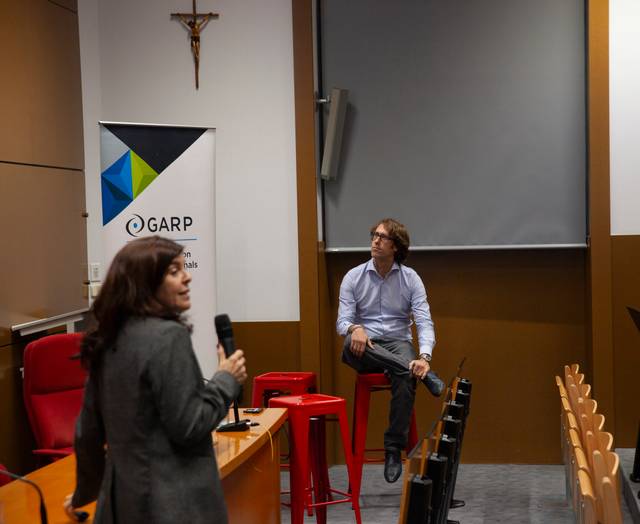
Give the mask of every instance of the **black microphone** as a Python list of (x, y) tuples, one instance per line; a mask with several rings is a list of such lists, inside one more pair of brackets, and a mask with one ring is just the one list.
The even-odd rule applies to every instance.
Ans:
[[(219, 342), (223, 346), (226, 358), (229, 358), (235, 351), (235, 345), (230, 318), (227, 314), (220, 314), (215, 317), (215, 327)], [(234, 399), (233, 405), (234, 413), (234, 421), (220, 426), (215, 430), (219, 432), (245, 431), (249, 429), (251, 420), (247, 419), (239, 420), (238, 400)]]
[(220, 314), (215, 317), (215, 327), (219, 342), (224, 347), (225, 355), (228, 359), (235, 351), (235, 345), (230, 317), (226, 314)]

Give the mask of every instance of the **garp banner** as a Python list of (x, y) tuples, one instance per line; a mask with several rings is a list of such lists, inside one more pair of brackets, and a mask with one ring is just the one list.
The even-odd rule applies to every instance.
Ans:
[(185, 266), (192, 275), (191, 292), (191, 307), (187, 316), (193, 325), (193, 343), (204, 377), (210, 377), (217, 367), (216, 342), (214, 323), (215, 308), (214, 195), (215, 130), (200, 128), (101, 123), (101, 182), (104, 260), (106, 268), (115, 254), (125, 243), (136, 238), (155, 234), (174, 240), (184, 246)]

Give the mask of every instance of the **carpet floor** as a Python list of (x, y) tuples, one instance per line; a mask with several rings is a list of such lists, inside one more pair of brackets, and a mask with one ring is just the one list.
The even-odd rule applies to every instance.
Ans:
[[(566, 500), (564, 467), (560, 465), (511, 465), (463, 464), (459, 467), (455, 498), (466, 501), (465, 507), (450, 510), (449, 518), (457, 520), (462, 524), (510, 523), (517, 524), (575, 524), (574, 515)], [(383, 465), (369, 464), (364, 467), (360, 504), (363, 524), (395, 524), (398, 520), (403, 477), (394, 484), (387, 484), (383, 477)], [(327, 522), (331, 524), (355, 523), (350, 504), (339, 504), (328, 507)], [(330, 469), (330, 478), (332, 486), (345, 491), (348, 484), (345, 466), (335, 466)], [(289, 507), (282, 506), (282, 524), (290, 524)], [(623, 503), (623, 516), (625, 524), (632, 522), (628, 509)], [(284, 490), (288, 489), (289, 481), (288, 473), (282, 473), (282, 486)], [(305, 516), (305, 522), (315, 522), (315, 516)]]

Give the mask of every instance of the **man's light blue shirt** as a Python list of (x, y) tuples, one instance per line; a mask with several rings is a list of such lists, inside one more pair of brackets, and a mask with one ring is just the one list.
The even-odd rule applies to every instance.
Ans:
[(377, 272), (372, 258), (369, 261), (352, 269), (345, 275), (340, 288), (339, 308), (336, 326), (339, 335), (346, 336), (350, 325), (357, 324), (362, 325), (370, 338), (387, 338), (397, 340), (412, 340), (411, 328), (412, 322), (412, 314), (417, 329), (420, 353), (431, 354), (435, 343), (435, 335), (424, 285), (421, 279), (413, 269), (395, 262), (389, 272), (384, 278)]

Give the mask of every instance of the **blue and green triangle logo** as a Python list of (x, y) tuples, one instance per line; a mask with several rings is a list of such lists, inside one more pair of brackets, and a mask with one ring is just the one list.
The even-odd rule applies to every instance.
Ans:
[(101, 181), (103, 212), (103, 226), (111, 221), (148, 187), (158, 175), (149, 165), (132, 150), (128, 150), (117, 160), (102, 173)]
[(147, 188), (172, 163), (190, 147), (206, 130), (206, 128), (180, 128), (153, 126), (135, 126), (116, 124), (103, 124), (102, 149), (103, 160), (111, 161), (116, 158), (101, 174), (102, 206), (103, 225), (107, 224), (117, 216)]

